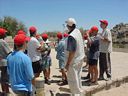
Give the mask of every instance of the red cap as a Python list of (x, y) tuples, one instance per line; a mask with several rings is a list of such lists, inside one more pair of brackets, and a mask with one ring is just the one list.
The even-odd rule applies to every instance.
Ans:
[(23, 34), (18, 34), (20, 35), (16, 35), (14, 38), (14, 44), (17, 45), (21, 45), (25, 43), (26, 41), (30, 40), (29, 37), (28, 37)]
[(66, 33), (63, 34), (64, 37), (68, 37), (70, 35)]
[(19, 30), (17, 34), (17, 35), (22, 34), (26, 35), (26, 34), (23, 30)]
[(48, 36), (45, 32), (43, 35), (42, 33), (42, 38), (45, 39), (49, 38), (48, 37)]
[(57, 35), (58, 39), (62, 39), (63, 35), (62, 37), (62, 33), (58, 32), (60, 33), (57, 33)]
[(91, 26), (91, 32), (95, 32), (93, 31), (98, 32), (98, 27), (97, 26), (93, 26), (92, 28)]
[(37, 31), (36, 27), (32, 26), (29, 28), (29, 32), (31, 33), (35, 33)]
[(8, 30), (6, 30), (2, 28), (0, 28), (0, 36), (4, 36), (7, 31)]
[(108, 25), (108, 21), (106, 20), (98, 20), (102, 23)]

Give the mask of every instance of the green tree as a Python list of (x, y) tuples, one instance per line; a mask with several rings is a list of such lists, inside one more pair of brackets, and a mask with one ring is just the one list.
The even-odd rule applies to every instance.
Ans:
[(14, 37), (16, 34), (18, 30), (25, 30), (23, 31), (27, 32), (27, 29), (23, 23), (19, 21), (15, 18), (9, 16), (5, 16), (5, 17), (0, 19), (0, 27), (1, 27), (5, 28), (8, 32), (7, 33), (8, 36), (10, 36)]

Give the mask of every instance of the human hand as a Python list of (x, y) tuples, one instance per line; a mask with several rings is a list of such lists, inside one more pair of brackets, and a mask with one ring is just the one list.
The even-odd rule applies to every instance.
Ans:
[(66, 64), (65, 68), (67, 72), (69, 69), (69, 64)]

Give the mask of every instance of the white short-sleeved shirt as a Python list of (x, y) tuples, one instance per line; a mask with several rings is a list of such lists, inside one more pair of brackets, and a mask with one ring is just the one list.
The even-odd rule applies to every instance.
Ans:
[(0, 58), (1, 58), (0, 62), (0, 66), (7, 66), (7, 62), (6, 58), (7, 56), (11, 51), (11, 50), (8, 44), (5, 40), (1, 39), (0, 40)]
[(109, 52), (110, 54), (112, 51), (112, 38), (110, 30), (106, 29), (101, 33), (101, 37), (107, 38), (110, 42), (106, 42), (101, 40), (100, 41), (99, 51), (105, 53)]
[(32, 62), (35, 62), (40, 60), (41, 58), (41, 53), (36, 49), (39, 48), (41, 46), (39, 42), (35, 37), (31, 37), (30, 42), (29, 40), (27, 48), (28, 50), (28, 56), (31, 58)]

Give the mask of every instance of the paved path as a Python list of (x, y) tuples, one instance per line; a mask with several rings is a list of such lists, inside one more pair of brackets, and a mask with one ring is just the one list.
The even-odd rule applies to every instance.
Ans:
[(128, 96), (128, 83), (124, 84), (121, 86), (117, 88), (113, 88), (109, 90), (105, 91), (102, 91), (95, 94), (92, 96)]
[[(68, 94), (71, 94), (67, 91), (69, 91), (69, 89), (68, 85), (64, 86), (60, 88), (61, 87), (57, 85), (57, 82), (62, 79), (60, 78), (61, 74), (61, 72), (60, 74), (58, 66), (58, 61), (56, 59), (56, 53), (54, 49), (52, 49), (51, 53), (52, 61), (51, 74), (51, 78), (52, 84), (50, 85), (45, 84), (45, 96), (71, 96)], [(116, 80), (118, 78), (122, 78), (126, 76), (128, 76), (128, 53), (117, 52), (113, 52), (111, 55), (112, 61), (112, 80)], [(85, 86), (83, 82), (83, 88), (84, 90), (88, 90), (93, 88), (93, 86)], [(101, 85), (107, 82), (105, 81), (98, 81), (99, 85)], [(87, 72), (82, 72), (82, 76), (86, 76)], [(85, 64), (86, 63), (82, 64), (85, 65)], [(61, 88), (61, 92), (60, 90)]]
[[(128, 53), (117, 52), (113, 52), (111, 55), (112, 63), (112, 80), (115, 80), (119, 78), (119, 79), (124, 77), (127, 76), (128, 76)], [(57, 80), (61, 80), (62, 79), (58, 77), (62, 74), (59, 73), (58, 64), (57, 60), (55, 58), (56, 53), (55, 50), (52, 50), (52, 55), (51, 53), (52, 59), (52, 66), (51, 70), (52, 68), (51, 80), (54, 82), (50, 85), (45, 85), (45, 90), (47, 95), (45, 96), (52, 96), (48, 94), (50, 94), (49, 91), (50, 89), (50, 92), (53, 92), (53, 94), (59, 94), (55, 96), (70, 96), (67, 94), (70, 94), (59, 90), (60, 86), (59, 86), (56, 84)], [(92, 88), (94, 86), (83, 86), (84, 91), (85, 90), (88, 90)], [(66, 91), (67, 90), (68, 92), (68, 87), (69, 89), (68, 85), (64, 86), (60, 88), (63, 89)], [(100, 84), (98, 85), (106, 83), (106, 81), (99, 81), (98, 83)], [(82, 72), (82, 76), (86, 76), (87, 72)], [(83, 65), (85, 65), (84, 63)]]

